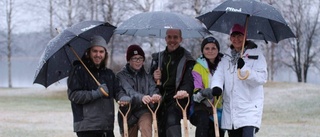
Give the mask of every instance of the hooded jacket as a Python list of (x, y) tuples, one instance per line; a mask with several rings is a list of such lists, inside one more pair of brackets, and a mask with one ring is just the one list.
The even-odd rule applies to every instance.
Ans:
[(92, 91), (97, 89), (99, 87), (94, 80), (89, 74), (82, 64), (78, 61), (74, 63), (73, 71), (72, 70), (68, 79), (68, 97), (71, 102), (74, 120), (74, 132), (87, 131), (92, 131), (101, 130), (99, 131), (114, 130), (114, 99), (118, 99), (121, 93), (121, 89), (119, 83), (112, 70), (108, 69), (105, 67), (96, 68), (91, 61), (86, 61), (85, 63), (88, 68), (98, 81), (102, 84), (106, 84), (108, 89), (108, 97), (102, 96), (104, 97), (94, 98), (92, 95)]
[(252, 126), (260, 128), (262, 116), (264, 96), (263, 87), (267, 80), (267, 66), (265, 58), (263, 54), (259, 48), (252, 42), (246, 42), (246, 49), (243, 55), (243, 59), (245, 64), (240, 70), (242, 75), (244, 75), (246, 70), (250, 72), (249, 77), (245, 80), (240, 80), (237, 75), (237, 64), (232, 63), (232, 57), (231, 53), (232, 49), (230, 47), (227, 51), (218, 66), (213, 78), (211, 85), (213, 87), (220, 87), (223, 91), (223, 102), (222, 123), (221, 128), (226, 129), (237, 129), (246, 126)]
[(126, 95), (130, 96), (132, 98), (131, 103), (131, 109), (128, 118), (128, 122), (129, 126), (133, 124), (135, 124), (142, 114), (146, 113), (150, 113), (149, 110), (145, 104), (143, 104), (142, 99), (144, 95), (149, 95), (151, 96), (155, 94), (159, 94), (159, 91), (154, 81), (153, 80), (152, 76), (147, 73), (146, 72), (143, 66), (142, 67), (139, 71), (134, 71), (130, 66), (128, 62), (123, 69), (117, 73), (116, 77), (117, 76), (120, 82), (122, 88)]

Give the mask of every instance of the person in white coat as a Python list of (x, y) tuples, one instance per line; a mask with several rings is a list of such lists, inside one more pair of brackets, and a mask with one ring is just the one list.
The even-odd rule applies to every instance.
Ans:
[[(243, 53), (243, 57), (240, 58), (242, 43), (244, 39), (244, 29), (240, 24), (235, 24), (230, 32), (230, 40), (232, 44), (227, 50), (224, 56), (218, 66), (216, 71), (213, 76), (213, 79), (211, 85), (214, 90), (223, 90), (223, 108), (221, 126), (222, 129), (227, 129), (229, 137), (253, 137), (258, 131), (260, 127), (262, 118), (264, 97), (263, 86), (267, 81), (267, 66), (265, 58), (261, 50), (252, 41), (246, 40)], [(249, 73), (248, 79), (241, 80), (239, 79), (237, 69), (240, 69), (241, 75), (245, 75), (247, 70)]]

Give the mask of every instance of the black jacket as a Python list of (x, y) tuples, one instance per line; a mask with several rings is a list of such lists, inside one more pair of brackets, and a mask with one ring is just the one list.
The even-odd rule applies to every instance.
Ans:
[(74, 120), (74, 131), (76, 132), (83, 131), (102, 130), (102, 131), (114, 129), (114, 99), (118, 100), (121, 93), (121, 89), (119, 83), (112, 70), (108, 69), (104, 67), (99, 69), (96, 68), (92, 63), (88, 62), (87, 66), (91, 72), (95, 77), (101, 84), (106, 84), (109, 91), (109, 96), (107, 97), (104, 96), (96, 99), (93, 98), (92, 94), (92, 90), (97, 90), (98, 86), (94, 80), (89, 74), (82, 64), (76, 62), (73, 68), (68, 79), (68, 97), (71, 102)]
[(158, 67), (159, 55), (160, 53), (161, 69), (162, 76), (161, 79), (160, 92), (162, 96), (162, 99), (163, 103), (169, 104), (169, 105), (175, 102), (175, 98), (174, 100), (173, 97), (176, 93), (176, 92), (180, 90), (184, 90), (188, 92), (190, 99), (193, 92), (194, 86), (193, 81), (192, 70), (195, 63), (195, 61), (192, 57), (190, 53), (182, 47), (180, 45), (175, 51), (171, 52), (167, 52), (167, 50), (157, 53), (152, 54), (152, 60), (150, 69), (150, 73), (153, 74), (153, 73)]

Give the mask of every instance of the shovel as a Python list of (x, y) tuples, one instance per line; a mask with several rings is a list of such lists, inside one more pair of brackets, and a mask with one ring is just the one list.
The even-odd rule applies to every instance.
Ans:
[(189, 137), (188, 130), (188, 126), (187, 115), (186, 111), (187, 113), (187, 108), (189, 104), (190, 100), (188, 96), (187, 99), (188, 99), (187, 103), (184, 108), (182, 107), (177, 98), (176, 101), (179, 107), (181, 108), (183, 116), (183, 123), (184, 127), (185, 137)]
[(160, 105), (160, 101), (156, 104), (158, 104), (155, 110), (153, 111), (150, 107), (148, 103), (147, 106), (150, 111), (152, 115), (153, 120), (154, 132), (154, 137), (158, 137), (158, 130), (157, 121), (156, 114), (158, 109)]
[(216, 102), (216, 105), (213, 104), (210, 99), (207, 99), (207, 100), (212, 107), (213, 112), (214, 124), (215, 133), (215, 137), (219, 137), (220, 135), (219, 134), (219, 130), (218, 119), (216, 106), (220, 99), (220, 96)]
[(129, 137), (128, 132), (128, 130), (127, 117), (129, 113), (131, 108), (131, 104), (129, 102), (128, 106), (129, 104), (129, 107), (126, 113), (125, 114), (121, 111), (120, 107), (118, 110), (122, 116), (123, 120), (123, 124), (124, 136), (122, 137)]

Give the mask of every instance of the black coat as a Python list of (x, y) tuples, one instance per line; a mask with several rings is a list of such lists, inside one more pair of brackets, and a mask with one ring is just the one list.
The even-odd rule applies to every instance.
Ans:
[(87, 66), (91, 72), (95, 77), (101, 84), (106, 84), (108, 89), (109, 96), (107, 97), (104, 96), (96, 99), (93, 98), (92, 94), (92, 90), (97, 90), (98, 86), (91, 76), (89, 74), (82, 64), (76, 63), (73, 68), (68, 79), (68, 97), (71, 102), (74, 120), (74, 131), (77, 132), (81, 131), (104, 130), (114, 130), (114, 99), (118, 100), (121, 93), (122, 93), (118, 80), (115, 75), (113, 71), (104, 67), (99, 69), (98, 69), (91, 64), (87, 62)]

